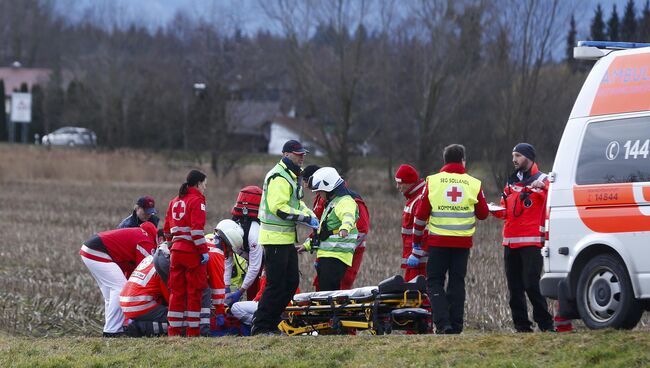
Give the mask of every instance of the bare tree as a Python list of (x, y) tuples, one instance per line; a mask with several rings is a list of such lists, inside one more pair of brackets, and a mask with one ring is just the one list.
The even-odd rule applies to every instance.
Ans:
[[(406, 86), (402, 100), (407, 112), (407, 118), (417, 124), (417, 166), (425, 172), (433, 169), (440, 160), (440, 149), (447, 144), (443, 139), (459, 139), (458, 134), (450, 134), (459, 126), (456, 117), (460, 110), (472, 97), (473, 77), (480, 72), (477, 67), (479, 60), (474, 60), (472, 56), (480, 52), (480, 41), (478, 50), (472, 49), (473, 45), (462, 45), (459, 38), (459, 22), (464, 16), (464, 9), (470, 5), (475, 5), (473, 1), (455, 2), (444, 0), (420, 0), (410, 8), (411, 18), (407, 19), (405, 31), (406, 35), (402, 40), (402, 57), (399, 64), (409, 72), (404, 78)], [(480, 24), (481, 20), (480, 15), (476, 21)]]
[(536, 144), (536, 135), (542, 131), (545, 122), (539, 119), (534, 109), (541, 107), (548, 108), (540, 98), (542, 88), (558, 88), (558, 86), (546, 86), (541, 78), (542, 72), (552, 57), (553, 45), (561, 45), (560, 39), (564, 33), (564, 28), (559, 26), (566, 24), (570, 14), (562, 8), (567, 4), (557, 0), (528, 0), (524, 1), (512, 0), (497, 0), (494, 4), (491, 22), (495, 27), (493, 32), (496, 36), (492, 44), (497, 55), (492, 60), (492, 75), (496, 84), (502, 87), (490, 96), (494, 104), (494, 112), (486, 117), (490, 122), (491, 144), (486, 147), (487, 158), (497, 187), (503, 185), (511, 164), (508, 158), (512, 147), (516, 142), (525, 141)]
[[(259, 3), (269, 17), (280, 25), (288, 43), (289, 50), (287, 58), (299, 97), (304, 101), (310, 118), (317, 122), (315, 129), (319, 129), (324, 139), (323, 144), (332, 163), (345, 175), (350, 169), (349, 158), (356, 140), (352, 136), (353, 130), (361, 119), (360, 88), (365, 77), (366, 47), (368, 38), (365, 27), (366, 17), (369, 11), (369, 4), (364, 0), (359, 1), (343, 0), (313, 1), (278, 0), (272, 3)], [(308, 42), (318, 26), (324, 34), (320, 42)]]

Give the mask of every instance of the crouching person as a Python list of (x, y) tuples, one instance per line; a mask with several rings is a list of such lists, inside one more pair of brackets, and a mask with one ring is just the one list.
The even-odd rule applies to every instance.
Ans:
[(239, 301), (234, 303), (230, 308), (230, 312), (232, 316), (239, 320), (241, 324), (240, 327), (240, 331), (243, 336), (249, 336), (254, 315), (258, 308), (258, 304), (266, 284), (266, 278), (265, 273), (263, 270), (260, 278), (259, 291), (252, 301)]
[(105, 323), (103, 330), (103, 337), (119, 337), (124, 335), (123, 325), (124, 321), (124, 316), (119, 303), (119, 295), (131, 274), (139, 263), (150, 254), (156, 248), (156, 228), (151, 222), (145, 222), (138, 228), (131, 228), (119, 229), (98, 233), (84, 243), (79, 252), (82, 260), (97, 283), (104, 298)]
[(153, 255), (145, 258), (131, 275), (120, 295), (120, 305), (125, 316), (129, 320), (127, 335), (131, 337), (147, 337), (167, 335), (168, 325), (167, 317), (169, 297), (167, 282), (170, 260), (170, 253), (166, 244), (161, 244)]
[(207, 265), (208, 280), (209, 288), (203, 293), (201, 313), (201, 322), (200, 327), (202, 336), (222, 336), (221, 332), (224, 328), (225, 320), (225, 307), (226, 289), (224, 280), (225, 260), (234, 248), (242, 246), (244, 232), (240, 225), (231, 220), (227, 219), (219, 222), (215, 228), (214, 233), (206, 235), (209, 252), (209, 259)]
[[(257, 310), (259, 301), (266, 285), (266, 275), (264, 269), (260, 275), (259, 291), (252, 301), (244, 301), (234, 302), (229, 309), (232, 316), (238, 319), (241, 323), (240, 330), (241, 335), (246, 336), (250, 335), (250, 332), (254, 315)], [(298, 288), (295, 293), (300, 293), (300, 289)], [(230, 304), (230, 300), (226, 303)]]

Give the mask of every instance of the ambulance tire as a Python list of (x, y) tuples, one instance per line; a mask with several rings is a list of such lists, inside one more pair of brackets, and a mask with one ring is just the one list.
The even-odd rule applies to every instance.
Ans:
[(586, 326), (592, 329), (614, 328), (619, 329), (631, 329), (635, 327), (641, 318), (643, 311), (640, 304), (635, 298), (631, 282), (625, 266), (619, 258), (609, 254), (601, 254), (590, 260), (585, 266), (580, 274), (577, 285), (576, 300), (579, 313)]

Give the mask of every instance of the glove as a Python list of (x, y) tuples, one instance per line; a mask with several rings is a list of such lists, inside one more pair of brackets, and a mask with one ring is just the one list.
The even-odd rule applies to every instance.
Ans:
[(231, 292), (231, 290), (229, 286), (227, 287), (225, 287), (225, 294), (230, 294)]
[(215, 320), (216, 318), (216, 325), (219, 326), (223, 326), (225, 323), (225, 318), (223, 314), (217, 314)]
[(313, 229), (318, 229), (319, 227), (319, 222), (316, 218), (312, 217), (310, 217), (310, 219), (307, 225)]
[(419, 258), (412, 254), (407, 258), (407, 262), (406, 262), (408, 267), (417, 267), (419, 263)]
[(227, 304), (229, 307), (240, 299), (242, 295), (242, 293), (240, 289), (237, 289), (237, 290), (229, 295), (227, 299), (228, 299)]
[(201, 263), (202, 265), (207, 263), (209, 258), (209, 256), (207, 252), (201, 255)]

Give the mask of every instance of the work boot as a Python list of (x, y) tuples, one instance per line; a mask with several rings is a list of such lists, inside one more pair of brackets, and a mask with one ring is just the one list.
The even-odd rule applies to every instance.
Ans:
[(115, 338), (128, 337), (126, 333), (124, 332), (114, 332), (116, 333), (103, 332), (103, 336), (101, 337), (108, 338)]

